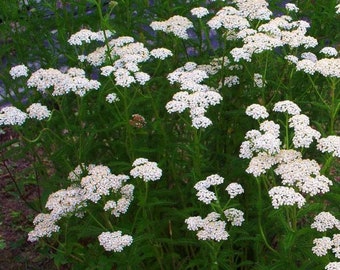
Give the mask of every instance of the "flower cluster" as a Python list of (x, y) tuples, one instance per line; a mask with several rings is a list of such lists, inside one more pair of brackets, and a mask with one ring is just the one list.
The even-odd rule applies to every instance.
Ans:
[(130, 175), (135, 178), (140, 178), (144, 181), (146, 182), (151, 181), (155, 181), (160, 179), (162, 175), (162, 171), (158, 166), (156, 162), (151, 162), (147, 160), (149, 159), (143, 158), (139, 158), (134, 161), (132, 165), (134, 168), (130, 171)]
[[(249, 62), (251, 61), (253, 54), (257, 54), (269, 50), (286, 45), (292, 48), (296, 48), (300, 46), (307, 48), (314, 47), (318, 44), (316, 39), (306, 35), (307, 29), (310, 25), (305, 21), (294, 21), (290, 16), (284, 15), (270, 19), (273, 13), (268, 8), (268, 3), (265, 1), (234, 1), (237, 7), (226, 6), (217, 12), (215, 16), (208, 21), (208, 26), (213, 29), (223, 28), (229, 31), (226, 37), (229, 40), (239, 39), (243, 41), (243, 46), (233, 48), (230, 52), (235, 62), (238, 62), (242, 59)], [(250, 28), (250, 21), (255, 19), (269, 22), (260, 24), (256, 29)], [(297, 12), (298, 8), (293, 4), (286, 4), (287, 10)]]
[(205, 128), (212, 124), (211, 120), (205, 116), (206, 111), (209, 106), (219, 104), (223, 97), (217, 92), (201, 82), (208, 77), (208, 72), (200, 68), (195, 62), (189, 62), (168, 75), (168, 79), (171, 84), (178, 83), (181, 90), (187, 90), (178, 92), (174, 95), (171, 101), (166, 104), (166, 108), (169, 113), (178, 112), (182, 112), (188, 108), (190, 111), (190, 116), (192, 120), (192, 125), (196, 128)]
[(171, 33), (180, 38), (184, 39), (188, 39), (189, 37), (188, 33), (187, 32), (188, 29), (193, 27), (193, 25), (191, 21), (185, 17), (177, 15), (176, 15), (164, 21), (155, 21), (150, 24), (150, 26), (153, 30), (158, 31), (162, 31), (166, 33)]
[[(296, 203), (301, 208), (305, 203), (305, 199), (299, 192), (313, 196), (328, 192), (332, 182), (325, 176), (320, 174), (321, 167), (315, 160), (303, 159), (301, 153), (293, 149), (285, 149), (281, 149), (280, 130), (280, 126), (273, 121), (265, 120), (260, 125), (259, 130), (251, 130), (246, 133), (245, 140), (241, 144), (239, 157), (244, 158), (251, 159), (246, 172), (257, 177), (263, 174), (275, 166), (274, 173), (282, 179), (282, 186), (273, 187), (269, 192), (272, 202), (274, 208), (284, 205), (292, 205)], [(287, 100), (278, 102), (274, 106), (273, 111), (277, 112), (284, 113), (288, 116), (288, 125), (293, 129), (294, 133), (292, 140), (293, 148), (308, 148), (314, 139), (319, 140), (318, 148), (326, 152), (334, 153), (336, 149), (329, 145), (330, 141), (337, 141), (336, 136), (329, 139), (320, 139), (321, 134), (309, 126), (310, 120), (305, 114), (300, 114), (301, 110), (296, 104)], [(257, 120), (267, 118), (269, 115), (264, 107), (257, 104), (253, 104), (246, 108), (246, 114)], [(290, 146), (286, 144), (286, 148)]]
[(240, 184), (236, 183), (230, 183), (226, 188), (226, 190), (228, 193), (230, 197), (231, 198), (235, 198), (236, 196), (244, 193), (244, 189), (243, 188)]
[[(338, 233), (333, 235), (331, 239), (331, 237), (323, 236), (324, 237), (314, 239), (313, 242), (314, 246), (312, 248), (312, 252), (317, 256), (326, 256), (329, 250), (334, 254), (335, 258), (340, 259), (340, 234)], [(313, 228), (320, 232), (322, 232), (325, 234), (326, 231), (335, 229), (340, 230), (340, 220), (339, 220), (329, 212), (321, 212), (314, 218), (314, 222), (311, 224), (311, 228)], [(339, 269), (340, 262), (331, 262), (324, 268), (332, 270), (335, 269)]]
[[(84, 35), (84, 29), (73, 35), (77, 41), (79, 36), (84, 36), (85, 39), (89, 41), (94, 40), (99, 41), (103, 41), (103, 37), (107, 43), (103, 46), (98, 47), (93, 51), (86, 55), (79, 55), (78, 57), (81, 62), (88, 62), (91, 66), (100, 67), (101, 75), (106, 76), (113, 74), (116, 84), (123, 87), (129, 87), (134, 83), (143, 85), (150, 80), (150, 76), (146, 73), (141, 71), (139, 65), (144, 62), (148, 61), (150, 59), (150, 55), (156, 58), (163, 60), (167, 57), (171, 56), (172, 52), (170, 50), (163, 48), (155, 49), (150, 52), (141, 42), (135, 42), (133, 37), (127, 36), (123, 36), (116, 38), (112, 38), (112, 33), (109, 31), (95, 33), (86, 31), (89, 35)], [(80, 41), (78, 42), (72, 42), (71, 45), (79, 45)], [(91, 36), (91, 38), (86, 38), (87, 36)]]
[(108, 251), (121, 252), (124, 248), (124, 247), (132, 245), (133, 239), (130, 235), (122, 235), (122, 231), (116, 231), (114, 232), (104, 232), (99, 235), (98, 238), (100, 245), (103, 246), (106, 251)]
[[(80, 164), (70, 173), (68, 179), (73, 183), (66, 189), (61, 189), (53, 193), (49, 196), (45, 206), (49, 211), (49, 213), (37, 215), (33, 222), (35, 226), (33, 230), (28, 235), (28, 240), (32, 242), (37, 241), (42, 237), (50, 237), (55, 232), (57, 232), (61, 229), (57, 223), (64, 217), (69, 216), (83, 217), (86, 213), (86, 207), (91, 203), (97, 203), (103, 198), (107, 199), (104, 210), (111, 210), (112, 215), (117, 217), (121, 214), (126, 212), (133, 198), (133, 185), (129, 184), (125, 185), (123, 184), (130, 178), (125, 175), (113, 175), (108, 167), (101, 165), (88, 165)], [(121, 251), (123, 247), (131, 244), (132, 238), (121, 237), (121, 234), (105, 235), (102, 234), (99, 238), (100, 243), (107, 250), (112, 250), (116, 252)], [(122, 197), (116, 202), (112, 200), (107, 200), (111, 196), (116, 197), (120, 195)]]
[[(220, 219), (221, 215), (215, 212), (212, 212), (206, 216), (208, 217), (204, 218), (197, 216), (190, 217), (185, 220), (188, 230), (197, 231), (197, 236), (199, 240), (210, 240), (219, 241), (228, 239), (229, 235), (225, 228), (226, 222)], [(197, 195), (198, 200), (206, 204), (211, 204), (213, 200), (219, 203), (216, 193), (207, 189), (212, 186), (216, 186), (221, 184), (224, 182), (224, 178), (216, 174), (214, 174), (209, 176), (205, 179), (196, 183), (193, 188), (197, 190), (196, 197)], [(241, 226), (244, 220), (244, 213), (240, 210), (233, 208), (229, 208), (225, 210), (224, 209), (223, 213), (226, 220), (231, 223), (232, 226)], [(231, 199), (234, 198), (238, 195), (244, 193), (243, 187), (237, 183), (230, 183), (226, 189)]]
[(208, 26), (213, 29), (218, 29), (222, 27), (225, 29), (230, 30), (241, 30), (250, 27), (248, 20), (241, 15), (241, 12), (234, 8), (233, 7), (227, 6), (218, 11), (214, 17), (207, 22)]
[(81, 179), (80, 184), (83, 193), (84, 199), (96, 203), (104, 196), (108, 195), (112, 192), (117, 193), (125, 182), (130, 178), (125, 175), (115, 175), (111, 173), (109, 167), (101, 165), (96, 166), (88, 168), (88, 174)]
[(190, 11), (192, 15), (198, 17), (196, 18), (201, 18), (209, 14), (209, 10), (206, 8), (202, 7), (199, 7), (191, 9), (191, 11)]
[(45, 106), (40, 103), (33, 103), (26, 109), (26, 113), (17, 108), (13, 106), (8, 106), (1, 109), (0, 110), (0, 126), (3, 125), (19, 125), (19, 126), (24, 124), (27, 118), (42, 120), (48, 118), (51, 114), (50, 110)]
[(81, 30), (74, 34), (68, 39), (68, 43), (71, 45), (82, 45), (85, 43), (90, 43), (93, 41), (99, 41), (104, 42), (106, 38), (110, 38), (113, 34), (114, 33), (108, 30), (95, 32), (94, 32), (88, 29), (81, 29)]
[(46, 106), (42, 105), (40, 104), (42, 103), (33, 103), (28, 107), (26, 111), (27, 111), (28, 115), (30, 118), (34, 118), (40, 120), (42, 120), (46, 118), (50, 117), (51, 113)]
[(197, 231), (197, 236), (199, 240), (213, 240), (218, 242), (223, 240), (227, 240), (229, 236), (229, 233), (225, 230), (226, 222), (224, 221), (219, 220), (220, 216), (221, 215), (215, 212), (211, 212), (203, 219), (199, 216), (190, 217), (185, 220), (185, 222), (187, 225), (188, 230)]
[(120, 100), (116, 93), (111, 93), (106, 96), (106, 100), (108, 103), (112, 103), (116, 102)]
[(291, 3), (287, 3), (286, 5), (285, 3), (285, 7), (287, 11), (296, 12), (300, 11), (299, 10), (299, 9), (296, 5)]
[(23, 65), (18, 65), (13, 67), (12, 67), (9, 72), (12, 78), (15, 79), (19, 77), (27, 77), (28, 75), (28, 70), (27, 66)]
[(150, 55), (155, 58), (158, 59), (163, 60), (168, 57), (173, 56), (172, 52), (168, 49), (164, 48), (156, 48), (158, 49), (154, 49), (150, 51)]
[(326, 231), (331, 229), (336, 228), (339, 230), (340, 230), (340, 220), (339, 220), (330, 213), (328, 212), (321, 212), (316, 216), (314, 217), (314, 221), (311, 225), (311, 228), (313, 228), (317, 230), (319, 232), (326, 232)]
[(312, 75), (317, 72), (318, 73), (325, 77), (338, 78), (340, 78), (340, 70), (339, 72), (340, 59), (338, 58), (333, 58), (338, 54), (335, 48), (326, 47), (319, 51), (327, 56), (329, 56), (332, 58), (326, 58), (316, 59), (310, 60), (312, 59), (302, 59), (297, 61), (296, 64), (296, 70), (304, 72), (304, 73)]
[(90, 80), (85, 77), (85, 71), (81, 69), (77, 68), (69, 68), (66, 73), (64, 73), (56, 69), (50, 68), (48, 69), (40, 69), (34, 72), (30, 77), (27, 82), (28, 87), (34, 87), (40, 92), (45, 93), (49, 88), (53, 88), (52, 95), (55, 96), (60, 96), (72, 92), (80, 96), (84, 96), (88, 91), (93, 90), (98, 90), (101, 84), (96, 80)]
[(231, 221), (231, 225), (234, 226), (241, 226), (244, 221), (245, 221), (244, 217), (244, 213), (241, 210), (233, 208), (230, 208), (226, 210), (225, 209), (224, 214), (225, 216), (230, 223)]
[(271, 198), (274, 209), (278, 209), (280, 206), (287, 205), (291, 205), (289, 206), (296, 204), (300, 208), (304, 205), (306, 201), (304, 197), (299, 193), (297, 193), (294, 189), (290, 187), (280, 186), (276, 186), (269, 190), (269, 195)]
[(111, 214), (117, 217), (118, 217), (122, 214), (126, 213), (134, 197), (133, 195), (134, 187), (131, 183), (126, 185), (122, 186), (119, 191), (119, 194), (121, 194), (121, 199), (120, 197), (117, 201), (111, 200), (107, 201), (104, 207), (105, 212), (106, 211), (111, 210)]
[(334, 135), (327, 136), (329, 137), (319, 139), (317, 145), (317, 149), (322, 152), (325, 153), (330, 153), (335, 157), (340, 157), (340, 137), (335, 135)]
[(224, 179), (224, 178), (216, 174), (215, 175), (211, 175), (209, 176), (204, 180), (197, 182), (194, 186), (194, 187), (197, 191), (196, 195), (199, 201), (201, 201), (206, 204), (210, 204), (212, 200), (217, 200), (217, 198), (214, 192), (207, 190), (211, 186), (215, 186), (223, 183)]
[(25, 121), (27, 117), (28, 117), (26, 113), (23, 112), (17, 108), (13, 106), (9, 106), (1, 109), (0, 110), (0, 125), (22, 125)]

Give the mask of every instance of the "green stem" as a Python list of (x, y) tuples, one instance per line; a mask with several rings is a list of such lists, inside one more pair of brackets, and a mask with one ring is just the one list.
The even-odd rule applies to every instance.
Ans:
[(285, 147), (284, 145), (285, 149), (289, 149), (289, 144), (290, 146), (289, 139), (289, 117), (287, 113), (285, 113)]
[(95, 216), (90, 212), (92, 211), (87, 211), (87, 212), (92, 219), (104, 230), (106, 231), (107, 229)]
[(256, 179), (258, 190), (258, 200), (257, 204), (258, 216), (258, 225), (260, 232), (262, 238), (264, 242), (266, 247), (271, 251), (276, 254), (278, 254), (278, 253), (275, 249), (271, 247), (267, 240), (262, 224), (262, 200), (261, 183), (261, 179), (257, 178)]
[(338, 101), (337, 101), (335, 93), (336, 89), (337, 82), (336, 79), (332, 78), (330, 79), (331, 89), (330, 95), (331, 97), (330, 116), (330, 121), (329, 130), (330, 134), (335, 134), (334, 128), (336, 120), (337, 120), (337, 116), (340, 106), (340, 102)]
[(196, 179), (200, 179), (201, 177), (201, 162), (200, 143), (200, 130), (193, 128), (194, 146), (193, 144), (194, 150), (193, 155), (193, 159), (194, 175)]

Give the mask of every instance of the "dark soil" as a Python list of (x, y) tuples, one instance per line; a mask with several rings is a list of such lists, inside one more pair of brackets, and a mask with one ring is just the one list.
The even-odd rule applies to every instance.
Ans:
[(4, 148), (5, 143), (9, 142), (16, 138), (15, 133), (9, 129), (2, 129), (6, 132), (0, 135), (0, 225), (0, 269), (13, 270), (19, 270), (26, 269), (33, 270), (56, 269), (52, 261), (46, 256), (42, 256), (38, 251), (37, 244), (28, 242), (27, 239), (27, 233), (32, 227), (32, 221), (37, 212), (30, 208), (26, 203), (35, 199), (38, 195), (38, 189), (34, 186), (26, 186), (19, 196), (16, 186), (20, 178), (20, 174), (30, 165), (29, 160), (12, 160), (6, 156), (6, 152), (11, 146)]

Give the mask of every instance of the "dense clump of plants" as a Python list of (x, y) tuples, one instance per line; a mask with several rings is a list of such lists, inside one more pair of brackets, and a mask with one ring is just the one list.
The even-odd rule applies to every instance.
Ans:
[(18, 194), (27, 184), (39, 187), (39, 197), (27, 203), (38, 212), (28, 230), (28, 241), (35, 242), (42, 253), (52, 257), (58, 269), (63, 266), (75, 269), (340, 269), (339, 163), (340, 151), (339, 123), (340, 95), (339, 21), (340, 3), (329, 1), (321, 4), (308, 1), (249, 1), (245, 0), (219, 1), (105, 1), (95, 0), (49, 1), (39, 0), (8, 3), (1, 13), (3, 41), (1, 81), (3, 85), (0, 128), (10, 127), (19, 134), (19, 140), (2, 146), (8, 156), (30, 154), (33, 161), (29, 175), (16, 180)]

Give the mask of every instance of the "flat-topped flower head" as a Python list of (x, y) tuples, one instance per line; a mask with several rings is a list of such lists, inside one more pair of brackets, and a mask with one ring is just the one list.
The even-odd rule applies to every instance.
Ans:
[(68, 39), (68, 43), (71, 45), (81, 45), (84, 43), (89, 43), (93, 41), (105, 41), (105, 38), (108, 38), (112, 36), (113, 34), (114, 33), (108, 30), (96, 32), (94, 32), (88, 29), (81, 29), (81, 30), (74, 34)]
[(334, 234), (332, 240), (332, 247), (333, 245), (332, 251), (334, 254), (336, 258), (340, 259), (340, 234), (338, 233), (339, 234)]
[(112, 103), (116, 102), (120, 100), (116, 93), (111, 93), (107, 95), (106, 98), (105, 98), (108, 103)]
[(321, 49), (320, 52), (321, 53), (329, 57), (336, 57), (338, 55), (338, 51), (333, 47), (325, 47)]
[(247, 115), (257, 120), (260, 119), (266, 119), (269, 115), (266, 108), (264, 106), (257, 104), (253, 104), (249, 106), (248, 106), (246, 110), (246, 115)]
[(250, 20), (250, 21), (255, 20), (269, 20), (272, 14), (272, 12), (268, 9), (269, 3), (268, 5), (268, 1), (262, 0), (255, 0), (257, 1), (251, 0), (235, 0), (232, 2), (235, 2), (240, 13), (242, 17), (244, 17)]
[(98, 237), (99, 243), (102, 247), (103, 246), (106, 251), (121, 252), (126, 246), (130, 246), (133, 242), (133, 238), (129, 235), (122, 235), (122, 231), (118, 231), (114, 232), (105, 232), (101, 233)]
[(264, 173), (277, 163), (277, 161), (274, 156), (271, 155), (263, 152), (261, 153), (260, 153), (256, 156), (252, 158), (246, 170), (246, 171), (248, 174), (252, 174), (253, 176), (257, 177)]
[(174, 16), (165, 21), (155, 21), (150, 24), (150, 25), (153, 30), (157, 30), (162, 31), (166, 33), (171, 33), (180, 38), (184, 39), (188, 39), (189, 37), (188, 33), (187, 32), (188, 29), (193, 27), (193, 25), (191, 21), (185, 17), (177, 15)]
[(305, 59), (301, 59), (303, 60), (299, 60), (296, 64), (296, 70), (298, 71), (302, 71), (306, 73), (307, 74), (313, 75), (315, 72), (315, 62), (311, 61), (313, 60)]
[(285, 7), (287, 11), (294, 12), (298, 12), (299, 10), (299, 9), (295, 4), (291, 3), (287, 3), (286, 5), (285, 3)]
[(228, 193), (230, 197), (231, 198), (237, 197), (236, 196), (244, 193), (244, 189), (243, 189), (242, 185), (241, 185), (237, 183), (230, 183), (226, 188), (226, 190)]
[(207, 190), (211, 186), (215, 186), (223, 183), (224, 179), (224, 178), (216, 174), (208, 176), (205, 180), (204, 180), (197, 182), (194, 187), (197, 191), (196, 195), (199, 201), (201, 201), (206, 204), (210, 204), (212, 200), (217, 200), (217, 198), (214, 192)]
[(317, 149), (323, 153), (329, 153), (333, 155), (335, 157), (339, 157), (340, 159), (340, 136), (333, 135), (327, 136), (329, 137), (319, 139), (317, 145)]
[(74, 92), (76, 94), (80, 96), (84, 96), (88, 91), (93, 90), (98, 90), (100, 86), (99, 82), (95, 80), (85, 78), (83, 72), (79, 69), (74, 69), (69, 72), (64, 73), (58, 70), (51, 68), (47, 69), (40, 69), (34, 72), (30, 77), (27, 82), (28, 87), (35, 87), (40, 92), (45, 93), (48, 89), (52, 87), (53, 89), (52, 96), (59, 96), (64, 95), (70, 92)]
[(162, 171), (158, 166), (156, 162), (151, 162), (147, 160), (149, 159), (143, 158), (139, 158), (134, 161), (132, 165), (134, 168), (130, 171), (130, 175), (135, 178), (140, 178), (144, 181), (146, 182), (151, 181), (155, 181), (160, 179), (162, 175)]
[(209, 14), (209, 10), (206, 8), (202, 7), (199, 7), (191, 9), (191, 11), (190, 11), (192, 15), (198, 17), (196, 18), (201, 18)]
[(163, 48), (156, 48), (158, 49), (154, 49), (150, 51), (150, 55), (154, 57), (155, 58), (163, 60), (168, 57), (173, 56), (173, 54), (169, 49)]
[(299, 193), (297, 193), (294, 189), (290, 187), (280, 186), (276, 186), (269, 190), (269, 196), (270, 196), (272, 200), (272, 204), (274, 208), (274, 209), (278, 209), (281, 206), (291, 206), (297, 204), (298, 208), (300, 208), (304, 205), (306, 201), (304, 197)]
[(38, 239), (46, 236), (49, 237), (55, 232), (59, 232), (60, 228), (59, 226), (55, 224), (55, 220), (53, 218), (50, 214), (40, 213), (34, 218), (33, 223), (35, 226), (33, 230), (28, 233), (28, 241), (30, 242), (34, 242), (40, 240)]
[(283, 101), (280, 101), (274, 104), (274, 106), (273, 111), (278, 112), (283, 112), (287, 113), (291, 115), (295, 115), (300, 114), (301, 110), (294, 102), (287, 100)]
[(320, 257), (326, 255), (328, 252), (328, 250), (332, 249), (332, 242), (331, 238), (327, 237), (323, 237), (321, 238), (317, 238), (313, 240), (313, 241), (314, 246), (312, 248), (312, 252), (316, 255)]
[(340, 58), (325, 58), (318, 60), (315, 64), (315, 68), (314, 66), (315, 71), (319, 73), (325, 77), (329, 77), (340, 78)]
[(340, 221), (334, 216), (331, 213), (327, 212), (322, 212), (315, 216), (314, 221), (311, 225), (311, 228), (313, 228), (320, 232), (326, 232), (326, 231), (331, 229), (336, 228), (339, 230), (340, 230)]
[(12, 67), (9, 72), (12, 78), (15, 79), (19, 77), (27, 77), (28, 75), (28, 70), (27, 66), (23, 65), (18, 65), (13, 67)]
[(57, 221), (70, 213), (74, 213), (85, 205), (85, 199), (82, 188), (76, 187), (71, 186), (66, 189), (61, 189), (49, 195), (48, 199), (46, 203), (45, 207), (51, 211), (50, 216), (56, 221)]
[(3, 125), (22, 125), (25, 121), (28, 116), (28, 115), (17, 108), (13, 106), (10, 106), (0, 109), (0, 126)]
[(28, 115), (30, 118), (34, 118), (40, 120), (46, 119), (46, 118), (50, 117), (51, 113), (49, 109), (48, 111), (48, 108), (40, 103), (33, 103), (28, 107), (26, 111), (27, 111)]
[[(340, 268), (340, 262), (331, 262), (327, 264), (325, 268), (325, 270), (339, 270)], [(339, 7), (339, 9), (337, 13), (340, 14), (340, 4), (338, 5)]]
[(213, 29), (218, 29), (222, 27), (225, 29), (230, 30), (240, 30), (244, 29), (249, 28), (250, 25), (247, 19), (242, 16), (241, 15), (240, 11), (232, 7), (228, 6), (227, 6), (218, 11), (214, 17), (207, 22), (208, 26)]
[(223, 221), (219, 220), (220, 216), (221, 215), (215, 212), (212, 212), (207, 215), (207, 217), (203, 219), (199, 216), (191, 217), (187, 218), (185, 221), (189, 230), (198, 231), (197, 234), (196, 234), (199, 240), (213, 240), (218, 242), (223, 240), (227, 240), (229, 236), (228, 232), (225, 229), (226, 223)]
[(244, 221), (245, 221), (244, 217), (244, 213), (240, 210), (234, 208), (230, 208), (226, 210), (225, 209), (224, 214), (225, 216), (230, 223), (231, 221), (231, 225), (234, 226), (241, 226)]

